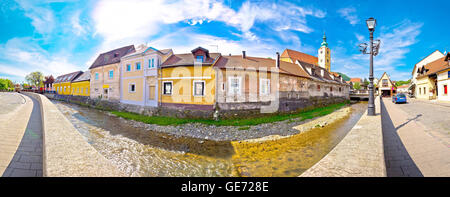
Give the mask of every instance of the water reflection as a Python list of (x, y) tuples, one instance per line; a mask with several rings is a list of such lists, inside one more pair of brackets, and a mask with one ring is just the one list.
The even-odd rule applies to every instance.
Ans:
[(87, 141), (103, 155), (114, 163), (123, 171), (131, 176), (297, 176), (313, 165), (328, 153), (343, 137), (357, 121), (366, 108), (366, 102), (352, 105), (352, 114), (346, 118), (323, 128), (317, 128), (312, 131), (278, 140), (254, 143), (244, 142), (220, 142), (184, 137), (179, 137), (135, 127), (128, 121), (97, 110), (80, 106), (57, 101), (53, 101), (57, 106), (74, 125)]

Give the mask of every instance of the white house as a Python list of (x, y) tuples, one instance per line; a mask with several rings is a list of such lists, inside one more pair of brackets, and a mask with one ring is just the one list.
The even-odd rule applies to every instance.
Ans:
[(435, 51), (420, 61), (416, 64), (415, 65), (412, 72), (412, 77), (411, 82), (409, 88), (413, 94), (417, 97), (419, 93), (419, 89), (416, 88), (417, 84), (418, 69), (425, 65), (430, 63), (440, 58), (444, 57), (444, 54), (442, 53), (438, 50)]

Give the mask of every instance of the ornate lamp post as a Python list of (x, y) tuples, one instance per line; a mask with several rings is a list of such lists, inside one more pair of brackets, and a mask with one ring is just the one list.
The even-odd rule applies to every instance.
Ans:
[(374, 94), (374, 90), (373, 79), (374, 79), (373, 74), (373, 56), (375, 56), (378, 54), (379, 48), (381, 41), (377, 39), (374, 43), (373, 37), (373, 33), (375, 30), (376, 25), (376, 21), (374, 18), (370, 18), (366, 20), (366, 23), (370, 33), (370, 52), (367, 52), (367, 50), (368, 44), (365, 43), (359, 44), (360, 50), (363, 54), (370, 54), (370, 70), (369, 77), (370, 83), (368, 87), (369, 89), (369, 96), (368, 111), (368, 115), (370, 116), (374, 116), (375, 114)]

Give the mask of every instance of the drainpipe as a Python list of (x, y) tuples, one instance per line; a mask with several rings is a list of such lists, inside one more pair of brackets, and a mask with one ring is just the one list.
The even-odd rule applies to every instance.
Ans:
[(280, 56), (279, 52), (276, 52), (277, 57), (276, 58), (276, 66), (279, 70), (280, 66)]
[(245, 59), (246, 57), (246, 51), (242, 51), (242, 58)]

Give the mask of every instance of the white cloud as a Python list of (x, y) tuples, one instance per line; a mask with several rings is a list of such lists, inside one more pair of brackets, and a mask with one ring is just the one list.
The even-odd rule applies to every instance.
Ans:
[[(379, 38), (381, 42), (379, 53), (374, 59), (374, 69), (375, 77), (380, 77), (385, 71), (389, 74), (393, 80), (405, 80), (410, 78), (410, 71), (399, 71), (399, 66), (405, 66), (402, 60), (406, 59), (406, 54), (410, 52), (409, 47), (417, 43), (418, 42), (417, 38), (421, 31), (422, 23), (416, 23), (408, 20), (404, 20), (398, 24), (388, 27), (383, 27), (379, 28), (380, 34)], [(355, 45), (354, 53), (348, 54), (335, 50), (333, 55), (335, 64), (337, 66), (336, 71), (345, 73), (352, 77), (368, 77), (369, 65), (369, 55), (360, 54)], [(355, 35), (359, 41), (363, 41), (364, 37), (357, 34)], [(413, 70), (413, 64), (410, 69)]]
[(52, 32), (54, 28), (55, 17), (52, 11), (48, 8), (39, 5), (43, 2), (37, 1), (16, 0), (16, 1), (19, 5), (25, 12), (25, 16), (29, 17), (32, 21), (32, 23), (31, 23), (37, 32), (41, 34), (46, 34)]
[(4, 44), (0, 45), (0, 54), (2, 54), (1, 58), (3, 63), (0, 67), (0, 73), (22, 77), (31, 72), (38, 70), (42, 72), (46, 75), (50, 75), (56, 76), (80, 70), (80, 67), (73, 64), (67, 59), (68, 57), (63, 55), (57, 54), (52, 54), (50, 55), (47, 51), (43, 49), (30, 38), (14, 38), (9, 40)]
[[(102, 0), (96, 5), (92, 15), (95, 22), (96, 33), (104, 37), (106, 42), (113, 42), (119, 40), (132, 38), (138, 41), (157, 34), (161, 29), (161, 25), (173, 24), (181, 22), (185, 22), (192, 25), (201, 24), (204, 22), (218, 21), (239, 29), (245, 38), (256, 40), (256, 36), (251, 30), (256, 22), (267, 22), (267, 25), (278, 30), (291, 30), (309, 33), (314, 31), (306, 25), (306, 16), (311, 16), (319, 18), (325, 17), (325, 12), (317, 9), (309, 9), (301, 7), (285, 2), (275, 3), (259, 2), (255, 3), (248, 1), (244, 2), (237, 12), (219, 1), (211, 0), (191, 0), (169, 1), (157, 0), (151, 1), (133, 0), (129, 1), (111, 0)], [(282, 29), (277, 27), (281, 24), (285, 25)]]
[(356, 14), (356, 9), (352, 7), (348, 7), (350, 8), (342, 8), (337, 11), (340, 15), (342, 17), (346, 19), (350, 24), (354, 26), (355, 25), (359, 23), (359, 20), (357, 15)]
[(86, 33), (87, 32), (85, 28), (80, 24), (80, 17), (81, 11), (76, 11), (72, 16), (70, 19), (71, 24), (75, 34), (78, 36), (79, 36)]

